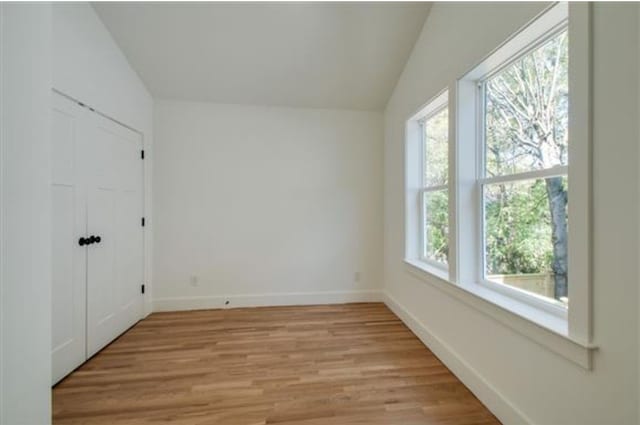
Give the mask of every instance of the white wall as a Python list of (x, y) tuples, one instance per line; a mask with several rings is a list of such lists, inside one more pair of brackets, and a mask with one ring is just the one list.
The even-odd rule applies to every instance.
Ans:
[(142, 133), (145, 149), (145, 214), (147, 218), (147, 226), (145, 230), (145, 282), (148, 288), (145, 297), (145, 309), (148, 314), (151, 310), (152, 276), (152, 238), (153, 220), (151, 215), (152, 195), (151, 181), (153, 154), (152, 144), (153, 132), (153, 99), (141, 80), (132, 68), (104, 25), (89, 3), (53, 3), (53, 87), (74, 99), (78, 100)]
[[(156, 222), (154, 245), (154, 309), (218, 307), (230, 298), (230, 306), (246, 305), (335, 302), (378, 298), (371, 290), (380, 290), (382, 270), (382, 114), (375, 112), (303, 109), (160, 101), (155, 104), (155, 126), (154, 207)], [(191, 285), (191, 276), (198, 276), (198, 286)], [(353, 277), (357, 271), (360, 275), (359, 282)]]
[(404, 234), (403, 165), (403, 123), (422, 104), (468, 70), (515, 30), (524, 24), (543, 8), (545, 4), (486, 3), (466, 4), (436, 3), (385, 111), (385, 291), (423, 324), (425, 333), (438, 342), (433, 348), (506, 423), (565, 424), (634, 424), (638, 422), (638, 200), (638, 14), (636, 4), (594, 4), (594, 193), (594, 283), (594, 341), (598, 346), (592, 371), (586, 371), (430, 285), (409, 275), (403, 265)]
[(51, 8), (48, 4), (0, 3), (0, 10), (0, 293), (0, 423), (9, 425), (26, 424), (45, 424), (50, 422), (51, 331), (50, 252), (51, 248), (49, 180), (51, 171), (49, 134), (50, 112), (51, 58), (50, 54)]

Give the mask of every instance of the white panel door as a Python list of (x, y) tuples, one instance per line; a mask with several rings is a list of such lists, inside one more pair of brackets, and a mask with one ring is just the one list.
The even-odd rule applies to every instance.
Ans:
[(85, 138), (87, 110), (60, 95), (54, 94), (52, 98), (52, 182), (51, 186), (53, 231), (52, 238), (52, 383), (55, 383), (86, 360), (86, 247), (78, 245), (78, 239), (86, 235), (86, 201), (84, 181), (84, 173), (82, 157), (86, 155), (83, 142)]
[(87, 297), (87, 353), (90, 357), (142, 318), (142, 301), (141, 286), (143, 282), (143, 230), (141, 223), (143, 212), (143, 179), (142, 162), (140, 158), (141, 136), (97, 114), (90, 114), (90, 120), (88, 144), (89, 148), (87, 184), (87, 233), (101, 240), (88, 246)]
[(143, 212), (143, 172), (140, 151), (142, 143), (140, 135), (54, 92), (52, 99), (52, 229), (52, 384), (57, 382), (138, 321), (143, 314), (143, 298), (141, 292), (143, 281), (143, 230), (141, 223)]

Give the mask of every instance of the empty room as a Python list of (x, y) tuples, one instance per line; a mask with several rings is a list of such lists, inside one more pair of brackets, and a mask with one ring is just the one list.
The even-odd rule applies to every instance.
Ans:
[(4, 2), (0, 2), (0, 425), (498, 425), (640, 425), (640, 2)]

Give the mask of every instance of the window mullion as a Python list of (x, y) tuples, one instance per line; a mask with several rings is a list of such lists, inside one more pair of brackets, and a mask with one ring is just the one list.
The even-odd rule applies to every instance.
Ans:
[(448, 184), (442, 184), (444, 185), (431, 186), (425, 187), (421, 189), (421, 192), (425, 193), (430, 192), (434, 192), (448, 189)]
[(568, 166), (556, 166), (551, 168), (526, 172), (490, 177), (480, 178), (479, 183), (483, 185), (501, 183), (505, 183), (523, 180), (541, 179), (553, 177), (566, 176), (568, 173)]

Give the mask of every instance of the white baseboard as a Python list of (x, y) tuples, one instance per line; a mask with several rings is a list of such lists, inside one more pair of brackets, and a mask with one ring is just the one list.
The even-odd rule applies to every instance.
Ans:
[(527, 416), (516, 407), (502, 394), (498, 391), (446, 343), (432, 332), (402, 305), (390, 295), (386, 291), (383, 295), (384, 302), (410, 329), (476, 396), (503, 424), (508, 424), (520, 425), (533, 423)]
[(300, 305), (335, 304), (358, 302), (383, 302), (382, 290), (361, 290), (359, 291), (339, 291), (292, 293), (278, 293), (235, 295), (159, 298), (153, 300), (153, 312), (159, 312), (227, 308), (273, 306)]

